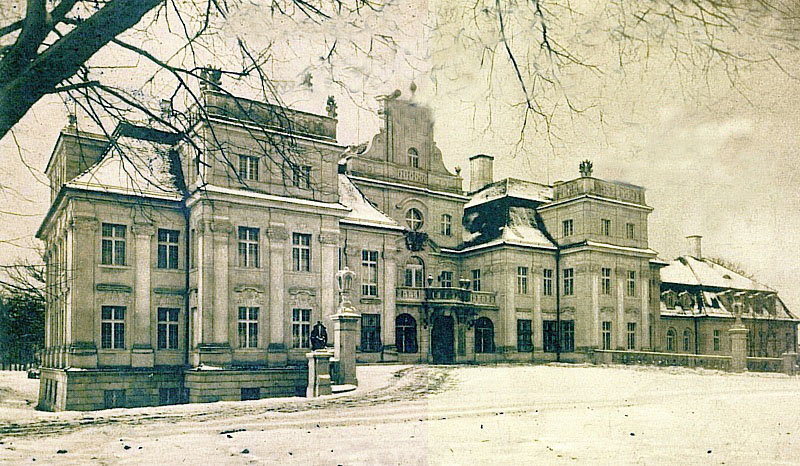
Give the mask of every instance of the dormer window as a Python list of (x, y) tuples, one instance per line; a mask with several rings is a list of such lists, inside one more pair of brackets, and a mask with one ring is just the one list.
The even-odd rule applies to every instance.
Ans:
[(664, 295), (664, 299), (667, 309), (674, 309), (675, 307), (675, 294), (671, 291), (667, 291)]
[(413, 231), (419, 231), (423, 224), (423, 216), (421, 212), (416, 208), (412, 208), (407, 211), (406, 216), (406, 222), (409, 228)]
[(413, 168), (419, 168), (419, 155), (418, 151), (414, 148), (410, 148), (408, 151), (408, 159), (409, 165)]

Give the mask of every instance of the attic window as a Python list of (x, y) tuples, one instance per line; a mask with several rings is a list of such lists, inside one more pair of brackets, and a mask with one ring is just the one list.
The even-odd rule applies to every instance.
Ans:
[(419, 156), (418, 151), (414, 148), (410, 148), (408, 151), (408, 155), (409, 165), (413, 168), (419, 168)]

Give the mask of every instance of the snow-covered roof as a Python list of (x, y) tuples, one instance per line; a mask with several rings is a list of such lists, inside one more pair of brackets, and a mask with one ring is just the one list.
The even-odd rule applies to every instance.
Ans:
[(661, 269), (661, 282), (688, 285), (700, 285), (705, 287), (738, 289), (743, 290), (775, 292), (771, 288), (756, 281), (708, 260), (695, 258), (691, 256), (682, 256), (670, 262), (668, 266)]
[(403, 227), (382, 212), (374, 206), (352, 182), (345, 174), (339, 174), (338, 178), (340, 203), (352, 210), (340, 221), (347, 223), (376, 227), (387, 228), (395, 230), (403, 230)]
[(552, 201), (553, 195), (553, 190), (551, 186), (533, 182), (511, 178), (507, 178), (502, 180), (488, 185), (479, 191), (473, 194), (469, 202), (465, 205), (465, 209), (469, 208), (504, 197), (511, 197), (529, 200), (543, 203)]
[(493, 208), (494, 206), (484, 205), (470, 211), (465, 215), (464, 222), (468, 232), (464, 237), (464, 242), (458, 246), (455, 250), (466, 251), (500, 245), (509, 245), (533, 247), (548, 249), (556, 249), (556, 245), (550, 241), (537, 220), (535, 210), (532, 206), (528, 207), (507, 205), (500, 209)]
[(502, 227), (502, 233), (501, 238), (505, 241), (517, 244), (522, 244), (550, 248), (556, 247), (537, 226), (533, 209), (518, 207), (509, 207), (509, 219), (506, 226)]
[(174, 173), (169, 155), (171, 144), (141, 139), (135, 137), (119, 136), (100, 161), (67, 183), (67, 187), (75, 189), (151, 197), (172, 200), (181, 200), (181, 194), (179, 183)]

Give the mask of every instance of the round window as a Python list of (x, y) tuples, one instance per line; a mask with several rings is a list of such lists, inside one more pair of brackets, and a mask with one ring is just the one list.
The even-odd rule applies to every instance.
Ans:
[(416, 208), (412, 208), (407, 211), (406, 216), (406, 222), (409, 228), (413, 231), (418, 231), (422, 227), (423, 223), (423, 216), (421, 212)]

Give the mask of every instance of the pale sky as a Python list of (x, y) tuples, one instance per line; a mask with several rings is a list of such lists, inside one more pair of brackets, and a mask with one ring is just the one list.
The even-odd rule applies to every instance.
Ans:
[[(654, 208), (649, 225), (649, 244), (666, 260), (688, 251), (685, 235), (702, 234), (704, 253), (739, 263), (758, 280), (776, 289), (792, 311), (800, 315), (800, 236), (800, 196), (796, 187), (799, 173), (797, 153), (800, 127), (800, 82), (765, 63), (742, 70), (736, 88), (731, 86), (722, 70), (688, 73), (671, 65), (668, 50), (651, 49), (648, 62), (614, 66), (614, 45), (602, 34), (587, 34), (597, 25), (589, 15), (564, 36), (565, 40), (581, 35), (583, 56), (603, 66), (601, 75), (574, 67), (557, 76), (561, 90), (588, 109), (582, 114), (558, 111), (550, 132), (530, 123), (523, 145), (517, 144), (520, 128), (519, 109), (508, 104), (520, 101), (520, 88), (502, 54), (496, 54), (494, 73), (490, 80), (475, 50), (453, 40), (447, 25), (464, 27), (440, 12), (454, 2), (438, 1), (430, 4), (406, 2), (374, 16), (366, 15), (357, 29), (343, 24), (319, 29), (280, 24), (254, 7), (232, 16), (221, 43), (238, 36), (257, 46), (270, 40), (290, 38), (282, 47), (275, 47), (274, 79), (283, 83), (284, 101), (298, 108), (323, 113), (327, 95), (335, 95), (339, 106), (339, 141), (346, 144), (366, 142), (378, 129), (376, 96), (401, 89), (408, 98), (411, 79), (419, 86), (414, 99), (431, 106), (436, 119), (434, 136), (450, 170), (459, 165), (468, 177), (468, 157), (479, 152), (495, 155), (495, 179), (511, 176), (547, 183), (577, 177), (580, 160), (593, 160), (595, 177), (645, 186), (648, 204)], [(0, 244), (0, 263), (11, 263), (17, 257), (30, 257), (34, 234), (50, 203), (42, 172), (58, 134), (67, 121), (64, 106), (55, 98), (40, 102), (14, 130), (24, 164), (10, 135), (0, 142), (0, 154), (5, 162), (0, 168), (0, 239), (12, 242)], [(785, 72), (800, 76), (800, 53), (787, 48), (780, 52)], [(319, 54), (336, 39), (343, 57), (328, 70)], [(146, 67), (142, 63), (115, 78), (134, 88)], [(371, 57), (345, 51), (347, 40), (375, 47)], [(296, 85), (307, 71), (314, 76), (312, 89)], [(391, 47), (374, 38), (388, 35), (395, 44)], [(423, 25), (437, 24), (440, 32), (430, 33)], [(290, 37), (275, 31), (291, 31)]]

